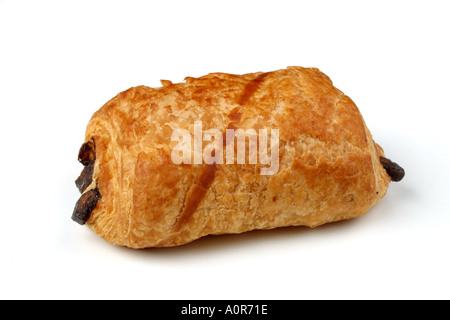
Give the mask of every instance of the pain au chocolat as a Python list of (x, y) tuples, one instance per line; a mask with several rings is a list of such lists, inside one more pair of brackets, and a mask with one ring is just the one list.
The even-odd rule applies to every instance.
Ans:
[[(82, 194), (72, 215), (74, 221), (85, 224), (101, 237), (112, 244), (134, 248), (163, 247), (182, 245), (207, 235), (240, 233), (258, 229), (269, 229), (286, 226), (316, 226), (363, 215), (387, 193), (389, 181), (400, 181), (405, 172), (398, 165), (385, 158), (382, 148), (375, 143), (358, 109), (351, 99), (335, 87), (327, 76), (315, 68), (289, 67), (285, 69), (264, 73), (260, 72), (241, 75), (214, 73), (197, 78), (187, 77), (184, 82), (175, 84), (164, 79), (160, 88), (142, 86), (130, 88), (114, 97), (93, 115), (87, 127), (84, 142), (79, 153), (79, 160), (85, 167), (76, 184)], [(192, 133), (200, 121), (203, 134), (213, 128), (224, 135), (229, 129), (253, 130), (260, 142), (263, 127), (276, 130), (278, 140), (270, 140), (277, 148), (277, 168), (270, 174), (260, 174), (267, 164), (216, 160), (225, 155), (230, 142), (223, 140), (223, 154), (210, 153), (217, 158), (214, 163), (189, 161), (181, 163), (173, 160), (174, 149), (178, 142), (173, 139), (174, 130)], [(199, 152), (204, 152), (208, 145), (203, 144)]]

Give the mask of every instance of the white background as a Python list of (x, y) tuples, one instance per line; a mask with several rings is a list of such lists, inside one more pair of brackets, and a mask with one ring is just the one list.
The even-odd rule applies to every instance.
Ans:
[[(450, 299), (450, 201), (449, 144), (450, 8), (447, 1), (274, 1), (0, 1), (0, 45), (1, 165), (0, 298), (7, 299), (367, 299)], [(70, 216), (79, 194), (74, 182), (83, 167), (76, 161), (87, 123), (94, 112), (117, 93), (136, 85), (160, 86), (159, 79), (181, 82), (185, 76), (199, 76), (212, 72), (242, 73), (275, 70), (292, 65), (317, 67), (331, 77), (336, 86), (352, 98), (359, 107), (374, 138), (384, 149), (387, 156), (405, 168), (407, 177), (400, 183), (391, 183), (388, 193), (368, 214), (360, 218), (314, 229), (292, 228), (225, 236), (208, 237), (182, 247), (136, 251), (112, 246), (89, 230), (72, 222)]]

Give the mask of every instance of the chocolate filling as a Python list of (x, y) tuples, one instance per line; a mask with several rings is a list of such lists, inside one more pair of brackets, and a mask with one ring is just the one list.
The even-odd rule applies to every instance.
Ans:
[(77, 202), (74, 210), (72, 216), (72, 220), (80, 224), (80, 225), (84, 225), (90, 216), (93, 210), (97, 205), (98, 200), (100, 200), (101, 196), (98, 189), (92, 189), (83, 194)]
[(385, 169), (391, 178), (392, 181), (397, 182), (402, 180), (405, 174), (405, 170), (396, 163), (386, 158), (382, 157), (380, 157), (380, 161), (382, 165)]
[(80, 149), (78, 157), (78, 161), (82, 163), (85, 167), (86, 166), (95, 162), (96, 157), (95, 152), (95, 145), (93, 140), (91, 140), (85, 143), (84, 143)]
[(90, 165), (85, 166), (81, 174), (75, 182), (76, 185), (80, 192), (81, 193), (83, 193), (90, 184), (92, 183), (94, 170), (94, 163), (88, 164)]
[(93, 181), (94, 165), (96, 159), (95, 148), (95, 144), (93, 138), (91, 140), (83, 144), (79, 151), (78, 160), (85, 166), (81, 174), (75, 182), (76, 185), (82, 195), (76, 204), (72, 216), (72, 220), (82, 225), (84, 225), (89, 218), (92, 212), (101, 198), (99, 191), (97, 188), (84, 192), (90, 186)]

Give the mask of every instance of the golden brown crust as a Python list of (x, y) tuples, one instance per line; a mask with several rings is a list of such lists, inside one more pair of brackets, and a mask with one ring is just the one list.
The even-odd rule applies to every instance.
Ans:
[[(360, 216), (385, 195), (390, 179), (378, 160), (383, 154), (382, 149), (374, 143), (359, 111), (351, 99), (334, 87), (328, 77), (315, 68), (291, 67), (273, 72), (238, 75), (215, 73), (198, 78), (186, 78), (184, 83), (175, 84), (163, 79), (161, 88), (135, 87), (121, 93), (104, 105), (92, 118), (87, 128), (85, 141), (95, 140), (96, 156), (93, 179), (102, 197), (87, 223), (92, 230), (111, 243), (134, 248), (181, 245), (209, 234), (238, 233), (256, 229), (267, 229), (291, 225), (302, 225), (313, 227), (330, 222)], [(272, 176), (259, 175), (260, 165), (185, 164), (177, 165), (171, 161), (171, 152), (176, 143), (171, 140), (172, 130), (179, 128), (193, 132), (193, 123), (202, 120), (204, 130), (216, 128), (224, 132), (226, 128), (257, 129), (278, 127), (280, 136), (279, 153), (280, 163), (278, 173)]]

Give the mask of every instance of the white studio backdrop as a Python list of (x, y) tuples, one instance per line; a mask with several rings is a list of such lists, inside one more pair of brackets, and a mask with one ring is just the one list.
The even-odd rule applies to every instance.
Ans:
[[(449, 6), (447, 1), (228, 1), (0, 1), (0, 89), (2, 158), (0, 299), (367, 299), (450, 298), (449, 215), (449, 90), (450, 84)], [(295, 65), (318, 68), (329, 76), (336, 86), (355, 101), (375, 139), (390, 158), (405, 167), (406, 177), (401, 183), (391, 183), (387, 196), (363, 217), (314, 229), (296, 228), (252, 232), (239, 235), (208, 237), (183, 247), (134, 251), (109, 245), (89, 230), (72, 222), (70, 216), (79, 194), (74, 183), (82, 168), (76, 159), (86, 126), (92, 114), (117, 93), (137, 85), (160, 86), (160, 78), (180, 82), (187, 76), (201, 76), (211, 72), (243, 73), (275, 70)]]

